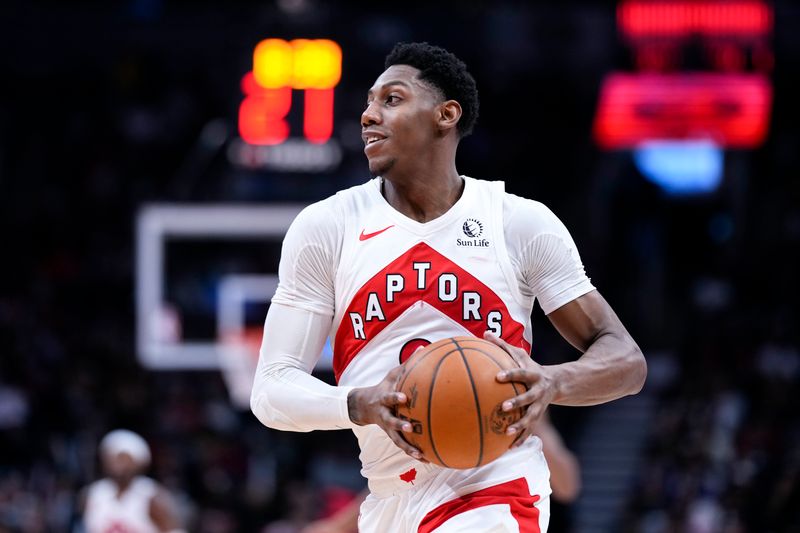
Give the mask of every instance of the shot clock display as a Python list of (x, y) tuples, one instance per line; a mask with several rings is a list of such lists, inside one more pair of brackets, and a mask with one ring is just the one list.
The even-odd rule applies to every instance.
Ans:
[(242, 82), (242, 89), (245, 95), (239, 110), (239, 133), (245, 142), (255, 145), (278, 145), (287, 140), (291, 132), (286, 118), (293, 105), (293, 90), (303, 91), (303, 135), (308, 142), (321, 145), (330, 139), (333, 129), (334, 88), (341, 79), (342, 52), (338, 44), (330, 40), (322, 39), (313, 40), (297, 39), (290, 41), (279, 39), (265, 39), (256, 46), (253, 55), (253, 70), (246, 74)]

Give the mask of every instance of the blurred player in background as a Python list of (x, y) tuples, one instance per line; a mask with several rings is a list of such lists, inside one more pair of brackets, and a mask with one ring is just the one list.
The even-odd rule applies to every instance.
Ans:
[[(280, 282), (268, 313), (251, 402), (253, 412), (267, 427), (295, 431), (350, 428), (358, 436), (363, 473), (371, 492), (360, 508), (359, 529), (369, 532), (546, 531), (549, 520), (549, 474), (540, 439), (531, 435), (549, 403), (590, 406), (640, 391), (647, 369), (642, 353), (606, 301), (590, 283), (571, 237), (559, 219), (542, 204), (505, 193), (503, 182), (487, 182), (459, 175), (454, 161), (460, 139), (471, 132), (479, 109), (476, 83), (461, 60), (445, 50), (424, 43), (398, 44), (386, 59), (385, 69), (369, 91), (361, 119), (365, 153), (373, 179), (306, 208), (296, 219), (285, 237), (279, 271)], [(528, 391), (503, 403), (504, 411), (524, 407), (525, 415), (506, 430), (517, 438), (509, 451), (495, 461), (474, 469), (456, 470), (433, 466), (402, 437), (412, 426), (394, 415), (394, 408), (408, 399), (394, 390), (404, 362), (418, 346), (447, 337), (466, 334), (486, 337), (510, 352), (521, 368), (498, 373), (498, 380), (524, 382)], [(532, 335), (530, 317), (536, 299), (560, 334), (584, 354), (576, 361), (541, 367), (530, 358)], [(334, 340), (334, 374), (339, 386), (330, 386), (310, 375), (328, 335)], [(526, 102), (509, 102), (503, 111), (509, 121), (516, 120), (515, 108)]]
[(151, 456), (149, 447), (144, 439), (136, 433), (121, 428), (110, 432), (100, 441), (99, 452), (102, 468), (106, 477), (89, 485), (81, 495), (79, 510), (82, 514), (86, 533), (181, 533), (186, 532), (170, 494), (156, 481), (142, 475), (150, 464)]
[[(549, 415), (545, 414), (535, 428), (534, 434), (541, 439), (544, 456), (550, 470), (550, 482), (553, 498), (564, 504), (573, 503), (579, 494), (581, 486), (580, 467), (575, 455), (566, 447), (559, 433), (550, 421)], [(358, 495), (347, 505), (331, 516), (313, 522), (303, 529), (300, 533), (352, 533), (356, 531), (360, 506), (369, 492), (365, 491)]]

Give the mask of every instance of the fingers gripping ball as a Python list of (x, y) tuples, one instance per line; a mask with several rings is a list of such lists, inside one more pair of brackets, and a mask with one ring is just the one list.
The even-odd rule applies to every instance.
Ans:
[(519, 367), (510, 355), (497, 345), (479, 338), (463, 336), (443, 339), (419, 350), (404, 364), (405, 368), (398, 381), (397, 390), (406, 394), (408, 403), (397, 408), (397, 417), (411, 421), (413, 432), (404, 434), (409, 443), (418, 448), (429, 461), (444, 467), (463, 469), (477, 467), (491, 462), (508, 450), (516, 436), (505, 435), (506, 428), (524, 415), (522, 408), (506, 412), (501, 409), (502, 402), (525, 392), (525, 384), (513, 382), (501, 383), (495, 379), (500, 370)]

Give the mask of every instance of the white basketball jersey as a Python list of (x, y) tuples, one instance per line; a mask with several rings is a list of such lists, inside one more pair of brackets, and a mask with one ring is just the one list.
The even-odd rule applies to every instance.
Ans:
[[(530, 315), (536, 298), (546, 314), (593, 289), (571, 238), (561, 222), (542, 204), (505, 193), (503, 182), (490, 182), (464, 177), (464, 191), (458, 201), (443, 215), (427, 223), (416, 222), (393, 208), (381, 194), (380, 178), (346, 190), (303, 210), (285, 238), (280, 270), (281, 280), (273, 302), (332, 316), (333, 368), (338, 385), (362, 387), (378, 384), (387, 373), (409, 357), (416, 348), (443, 338), (461, 335), (482, 336), (488, 329), (511, 344), (530, 351), (532, 338)], [(369, 479), (372, 491), (381, 483), (408, 483), (434, 473), (434, 467), (415, 461), (395, 446), (379, 425), (355, 426), (354, 430), (361, 448), (362, 474)], [(487, 466), (504, 477), (527, 452), (519, 447)], [(281, 414), (291, 421), (291, 412)], [(314, 429), (297, 423), (302, 430)]]
[(125, 492), (118, 496), (118, 487), (114, 482), (108, 479), (103, 479), (95, 482), (89, 487), (88, 492), (84, 520), (87, 533), (158, 533), (159, 529), (152, 521), (150, 517), (150, 503), (157, 490), (157, 484), (151, 479), (144, 477), (136, 477)]
[[(363, 386), (376, 384), (392, 369), (409, 357), (418, 346), (444, 338), (459, 335), (482, 336), (487, 329), (514, 345), (530, 350), (531, 334), (530, 318), (532, 298), (522, 302), (505, 246), (502, 215), (503, 183), (467, 179), (463, 195), (446, 214), (428, 223), (419, 223), (399, 213), (384, 200), (374, 182), (339, 193), (345, 215), (341, 258), (335, 279), (335, 314), (333, 322), (334, 372), (339, 384)], [(366, 477), (399, 475), (418, 464), (398, 449), (377, 425), (355, 428), (362, 450), (361, 457)]]

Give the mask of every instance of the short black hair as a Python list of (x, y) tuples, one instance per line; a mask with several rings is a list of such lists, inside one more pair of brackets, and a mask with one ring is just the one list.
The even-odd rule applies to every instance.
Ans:
[(427, 82), (440, 91), (446, 100), (456, 100), (462, 108), (462, 115), (457, 125), (460, 137), (465, 137), (471, 133), (478, 116), (479, 106), (478, 93), (475, 80), (467, 70), (465, 63), (448, 51), (440, 47), (431, 45), (426, 42), (414, 43), (401, 43), (395, 45), (391, 52), (386, 56), (384, 69), (394, 65), (408, 65), (420, 70), (419, 78)]

